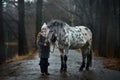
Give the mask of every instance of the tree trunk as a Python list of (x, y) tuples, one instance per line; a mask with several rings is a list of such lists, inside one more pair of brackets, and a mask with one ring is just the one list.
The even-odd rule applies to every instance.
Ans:
[(5, 60), (6, 56), (5, 58), (5, 46), (4, 42), (5, 44), (4, 35), (3, 22), (3, 7), (2, 0), (0, 0), (0, 63), (4, 62), (2, 61)]
[(100, 56), (106, 56), (106, 50), (105, 52), (106, 44), (106, 40), (107, 34), (106, 36), (107, 30), (108, 27), (109, 29), (109, 11), (110, 9), (109, 4), (109, 0), (103, 0), (101, 1), (101, 5), (100, 12), (101, 12), (100, 15), (101, 19), (100, 17), (100, 35), (99, 40), (100, 38), (99, 42), (100, 46), (99, 44), (99, 52)]
[(24, 21), (25, 13), (24, 4), (24, 0), (18, 0), (18, 13), (19, 17), (18, 26), (18, 53), (19, 55), (23, 55), (28, 53), (28, 48), (27, 43), (25, 30)]
[[(36, 44), (36, 40), (38, 32), (41, 30), (42, 22), (42, 10), (43, 4), (43, 0), (37, 0), (36, 7), (36, 26), (35, 39), (35, 46)], [(36, 47), (37, 49), (37, 46)]]
[[(107, 34), (107, 39), (106, 44), (107, 42), (106, 47), (106, 53), (108, 56), (109, 57), (120, 57), (120, 53), (119, 52), (120, 48), (119, 45), (120, 47), (119, 40), (119, 19), (118, 18), (119, 14), (118, 16), (116, 12), (117, 8), (118, 9), (120, 8), (116, 6), (119, 6), (119, 2), (116, 0), (112, 0), (110, 1), (109, 2), (110, 8), (109, 12), (110, 10), (109, 15), (110, 15), (109, 18), (109, 22), (110, 20), (108, 29)], [(116, 14), (117, 16), (116, 18)]]

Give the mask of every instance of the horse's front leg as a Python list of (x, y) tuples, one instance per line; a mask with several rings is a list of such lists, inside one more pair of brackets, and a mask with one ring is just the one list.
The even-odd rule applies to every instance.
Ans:
[(69, 53), (67, 52), (69, 51), (65, 50), (65, 54), (62, 48), (61, 50), (60, 48), (61, 54), (62, 52), (61, 57), (61, 69), (60, 70), (61, 72), (64, 71), (66, 72), (67, 70), (67, 56), (66, 52)]
[(60, 59), (61, 57), (61, 67), (60, 71), (63, 71), (64, 67), (64, 55), (63, 57), (64, 52), (62, 48), (61, 50), (59, 47), (59, 50), (61, 54)]
[(67, 55), (61, 55), (61, 67), (60, 71), (65, 71), (66, 73), (67, 69)]

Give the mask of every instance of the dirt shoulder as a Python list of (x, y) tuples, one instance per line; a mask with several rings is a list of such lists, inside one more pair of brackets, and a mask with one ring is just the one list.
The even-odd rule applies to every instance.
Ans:
[(18, 54), (16, 55), (12, 58), (5, 60), (2, 64), (1, 62), (0, 66), (3, 65), (13, 62), (22, 60), (26, 59), (30, 59), (35, 56), (37, 51), (35, 50), (37, 49), (31, 49), (27, 55), (19, 56)]
[(110, 59), (105, 59), (102, 64), (103, 64), (104, 68), (108, 68), (108, 69), (120, 71), (120, 59), (112, 58)]

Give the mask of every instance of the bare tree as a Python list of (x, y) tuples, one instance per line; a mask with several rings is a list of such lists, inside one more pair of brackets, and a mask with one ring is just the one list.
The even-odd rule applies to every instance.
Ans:
[(120, 18), (119, 12), (120, 8), (119, 7), (119, 0), (114, 0), (116, 1), (112, 0), (111, 1), (109, 0), (108, 1), (108, 5), (106, 5), (110, 8), (106, 9), (110, 11), (108, 11), (108, 15), (105, 16), (109, 16), (108, 17), (106, 21), (108, 24), (106, 34), (106, 47), (105, 45), (106, 56), (115, 57), (120, 57), (120, 36), (119, 38), (120, 31), (119, 18), (120, 20), (119, 16)]
[(41, 28), (42, 24), (42, 12), (43, 0), (37, 0), (36, 5), (36, 26), (35, 39), (35, 43), (36, 45), (36, 41), (37, 35)]
[(18, 0), (18, 13), (19, 17), (18, 26), (18, 51), (19, 55), (23, 55), (28, 53), (28, 48), (27, 43), (25, 30), (24, 21), (25, 14), (24, 7), (24, 0)]
[[(68, 14), (69, 20), (75, 24), (84, 25), (88, 27), (92, 30), (93, 34), (93, 47), (95, 51), (96, 52), (101, 56), (116, 57), (120, 57), (120, 36), (119, 38), (120, 30), (119, 26), (120, 24), (119, 22), (120, 16), (119, 0), (67, 0), (63, 1), (55, 0), (49, 0), (52, 1), (51, 3), (55, 4), (55, 7), (58, 7), (59, 10), (64, 10), (69, 13)], [(56, 10), (55, 12), (57, 14), (58, 14)], [(63, 14), (59, 15), (60, 16), (64, 15)], [(77, 20), (75, 22), (75, 19), (79, 19)], [(71, 17), (72, 14), (72, 19)], [(69, 16), (70, 14), (70, 18)], [(78, 23), (75, 23), (76, 22)]]
[(4, 43), (5, 39), (4, 41), (4, 35), (3, 22), (3, 13), (2, 15), (3, 11), (3, 7), (2, 0), (0, 0), (0, 63), (2, 63), (2, 62), (5, 58), (5, 43), (4, 45), (5, 41)]

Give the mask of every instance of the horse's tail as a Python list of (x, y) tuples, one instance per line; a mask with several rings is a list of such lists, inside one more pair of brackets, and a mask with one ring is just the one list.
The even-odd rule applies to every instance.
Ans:
[(89, 53), (90, 59), (90, 66), (92, 66), (92, 56), (93, 58), (92, 52), (93, 54), (92, 50), (93, 46), (92, 45), (92, 33), (91, 31), (91, 35), (90, 44), (90, 49)]
[(92, 48), (90, 51), (89, 58), (90, 62), (90, 66), (92, 66)]

